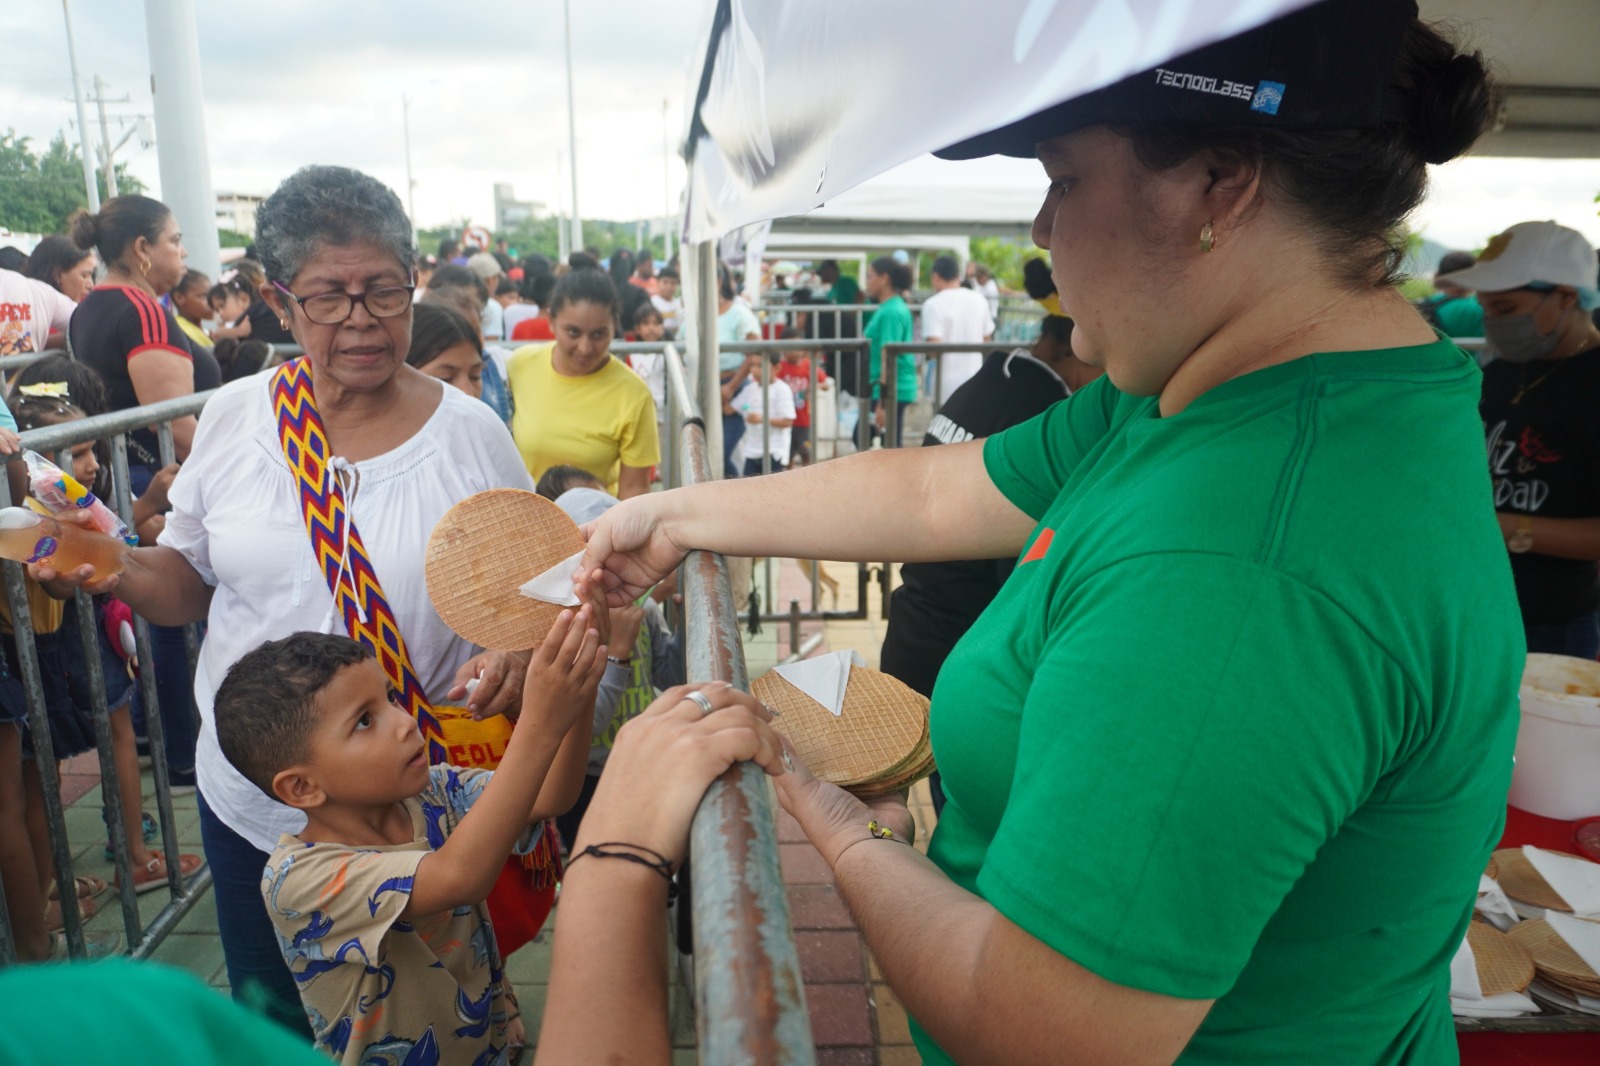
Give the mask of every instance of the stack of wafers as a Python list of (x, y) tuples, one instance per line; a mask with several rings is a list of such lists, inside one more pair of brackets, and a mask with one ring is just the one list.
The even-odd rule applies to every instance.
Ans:
[(1535, 978), (1536, 964), (1530, 953), (1512, 937), (1481, 921), (1469, 922), (1466, 938), (1471, 948), (1483, 998), (1511, 992), (1524, 992)]
[(435, 526), (425, 554), (425, 572), (429, 594), (440, 617), (454, 632), (475, 645), (492, 650), (523, 651), (541, 643), (563, 607), (524, 596), (519, 590), (526, 581), (584, 550), (585, 542), (575, 523), (560, 507), (534, 493), (521, 490), (497, 489), (479, 493), (453, 506)]
[(1540, 918), (1546, 909), (1568, 914), (1573, 913), (1572, 907), (1538, 872), (1519, 847), (1496, 850), (1491, 857), (1492, 876), (1501, 887), (1519, 916), (1525, 920)]
[[(1588, 1014), (1600, 1015), (1600, 975), (1542, 918), (1521, 922), (1511, 930), (1508, 937), (1525, 949), (1532, 959), (1538, 977), (1529, 988), (1529, 994), (1554, 1005)], [(1589, 919), (1574, 919), (1578, 921), (1594, 921)]]
[(903, 790), (935, 770), (929, 735), (928, 700), (893, 677), (871, 669), (851, 665), (842, 710), (838, 715), (774, 672), (759, 678), (751, 687), (752, 693), (779, 713), (772, 726), (790, 740), (797, 753), (816, 777), (842, 787), (865, 800)]

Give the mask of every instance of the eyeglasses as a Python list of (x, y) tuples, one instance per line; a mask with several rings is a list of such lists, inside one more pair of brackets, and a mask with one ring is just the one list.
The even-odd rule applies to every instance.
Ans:
[(374, 318), (390, 318), (403, 314), (412, 304), (415, 285), (385, 286), (354, 295), (342, 292), (327, 293), (308, 297), (298, 296), (276, 281), (272, 285), (300, 307), (309, 321), (324, 325), (337, 325), (347, 320), (358, 301)]

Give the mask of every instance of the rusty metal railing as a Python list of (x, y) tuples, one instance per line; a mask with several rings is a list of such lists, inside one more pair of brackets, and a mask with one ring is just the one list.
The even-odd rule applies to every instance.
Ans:
[[(694, 979), (699, 1061), (706, 1066), (812, 1066), (816, 1060), (781, 870), (771, 788), (760, 769), (746, 762), (732, 768), (709, 787), (692, 823), (689, 865), (692, 872), (691, 906), (694, 932)], [(748, 691), (748, 680), (726, 565), (720, 555), (692, 550), (680, 570), (685, 620), (684, 641), (688, 678), (695, 682), (724, 681)], [(676, 348), (666, 347), (670, 425), (678, 428), (676, 483), (697, 485), (714, 477), (703, 421)]]

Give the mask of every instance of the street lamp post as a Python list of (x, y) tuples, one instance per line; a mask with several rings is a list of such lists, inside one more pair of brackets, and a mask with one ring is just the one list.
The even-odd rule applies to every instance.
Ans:
[(569, 151), (571, 194), (570, 244), (573, 250), (581, 250), (583, 246), (581, 217), (579, 211), (577, 165), (575, 142), (575, 111), (573, 83), (570, 0), (563, 0), (568, 114), (569, 120)]
[(670, 199), (670, 134), (668, 114), (670, 101), (663, 99), (663, 177), (664, 261), (670, 262), (672, 257), (672, 233), (673, 215)]
[(69, 52), (69, 58), (78, 123), (81, 158), (90, 213), (98, 213), (100, 205), (99, 194), (94, 174), (94, 166), (91, 154), (85, 109), (75, 47), (75, 43), (70, 12), (69, 0), (62, 0)]
[(413, 244), (418, 241), (420, 229), (417, 219), (414, 201), (416, 183), (413, 176), (411, 145), (409, 130), (409, 108), (411, 101), (409, 94), (403, 92), (402, 97), (404, 145), (407, 183), (407, 199), (408, 213), (413, 229)]

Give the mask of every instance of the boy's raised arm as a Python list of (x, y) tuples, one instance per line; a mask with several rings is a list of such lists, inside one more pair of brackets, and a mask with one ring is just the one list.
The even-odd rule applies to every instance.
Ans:
[(524, 689), (524, 708), (498, 769), (471, 810), (439, 848), (419, 863), (403, 918), (436, 913), (485, 900), (519, 836), (527, 829), (532, 811), (559, 752), (581, 741), (584, 753), (588, 748), (587, 727), (598, 682), (607, 660), (598, 630), (589, 626), (598, 611), (587, 602), (575, 612), (563, 611), (530, 661)]

